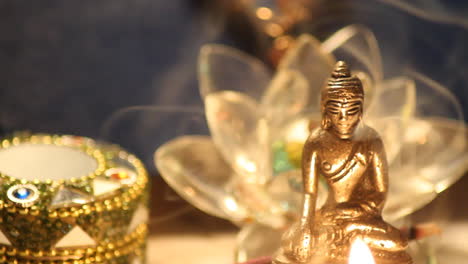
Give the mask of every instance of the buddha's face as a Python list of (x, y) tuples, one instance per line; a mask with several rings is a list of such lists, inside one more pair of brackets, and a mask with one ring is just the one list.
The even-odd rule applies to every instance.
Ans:
[(326, 108), (326, 113), (331, 123), (331, 128), (335, 135), (336, 135), (342, 139), (346, 139), (351, 138), (361, 118), (362, 112), (362, 101), (358, 99), (331, 99), (327, 101)]

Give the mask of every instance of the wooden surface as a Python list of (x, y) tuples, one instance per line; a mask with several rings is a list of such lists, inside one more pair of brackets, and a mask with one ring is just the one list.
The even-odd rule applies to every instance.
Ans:
[(207, 232), (197, 234), (153, 236), (149, 238), (148, 251), (148, 264), (233, 264), (234, 260), (235, 237), (235, 233), (224, 233), (218, 234)]

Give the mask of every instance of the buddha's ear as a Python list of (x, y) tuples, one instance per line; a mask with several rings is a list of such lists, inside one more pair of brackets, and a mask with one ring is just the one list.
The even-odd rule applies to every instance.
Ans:
[(325, 130), (329, 129), (331, 125), (331, 121), (326, 112), (325, 110), (322, 114), (322, 118), (321, 125), (322, 129)]
[(362, 122), (362, 120), (364, 113), (364, 106), (362, 101), (360, 108), (359, 118), (359, 122)]

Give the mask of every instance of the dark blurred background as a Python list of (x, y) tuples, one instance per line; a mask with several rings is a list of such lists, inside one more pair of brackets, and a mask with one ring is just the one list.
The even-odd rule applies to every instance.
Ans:
[[(152, 174), (156, 174), (152, 159), (152, 153), (158, 145), (169, 138), (148, 127), (153, 120), (157, 112), (150, 112), (131, 120), (122, 120), (110, 137), (102, 134), (102, 126), (114, 113), (127, 107), (138, 105), (184, 105), (196, 110), (204, 107), (198, 92), (197, 75), (197, 58), (200, 47), (206, 43), (222, 43), (237, 47), (269, 63), (271, 39), (262, 29), (253, 15), (255, 8), (263, 5), (272, 6), (276, 1), (230, 0), (83, 0), (79, 1), (63, 0), (28, 1), (24, 0), (0, 0), (0, 127), (3, 134), (19, 130), (40, 132), (74, 134), (109, 140), (119, 143), (142, 158)], [(306, 32), (312, 33), (322, 40), (341, 27), (351, 23), (359, 23), (370, 27), (376, 35), (382, 50), (386, 76), (396, 75), (402, 70), (391, 66), (399, 64), (420, 71), (448, 88), (460, 100), (466, 121), (468, 116), (468, 1), (405, 1), (363, 0), (343, 1), (297, 0), (308, 8), (307, 19), (288, 28), (288, 33), (295, 35)], [(173, 120), (166, 120), (166, 128), (171, 126)], [(140, 128), (148, 132), (136, 133)]]
[[(47, 0), (42, 1), (0, 0), (0, 124), (4, 132), (27, 129), (34, 131), (75, 134), (99, 138), (99, 127), (117, 110), (128, 106), (154, 104), (202, 105), (198, 92), (196, 76), (196, 60), (200, 46), (210, 42), (224, 43), (244, 50), (265, 60), (268, 39), (255, 26), (246, 1), (254, 5), (270, 4), (275, 1), (191, 0), (133, 0), (69, 1)], [(342, 26), (352, 22), (365, 24), (375, 31), (384, 52), (384, 59), (390, 65), (392, 60), (407, 60), (406, 64), (412, 66), (448, 87), (461, 100), (467, 118), (468, 95), (466, 81), (468, 70), (468, 28), (463, 20), (457, 24), (430, 18), (446, 15), (468, 14), (468, 4), (463, 1), (447, 1), (437, 9), (433, 4), (440, 1), (424, 1), (428, 7), (419, 8), (428, 15), (416, 15), (386, 2), (367, 0), (326, 2), (310, 0), (310, 20), (295, 27), (291, 31), (312, 33), (323, 39)], [(127, 145), (132, 148), (130, 139)], [(385, 69), (391, 75), (391, 69)]]

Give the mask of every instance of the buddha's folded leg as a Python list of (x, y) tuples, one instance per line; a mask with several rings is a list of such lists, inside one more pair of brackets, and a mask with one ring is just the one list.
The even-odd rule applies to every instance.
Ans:
[(402, 235), (400, 231), (396, 228), (389, 224), (384, 221), (380, 218), (374, 218), (364, 219), (364, 221), (353, 221), (347, 224), (346, 229), (346, 235), (349, 239), (353, 239), (355, 237), (359, 237), (365, 241), (369, 246), (375, 249), (387, 251), (405, 251), (408, 245), (407, 241)]

